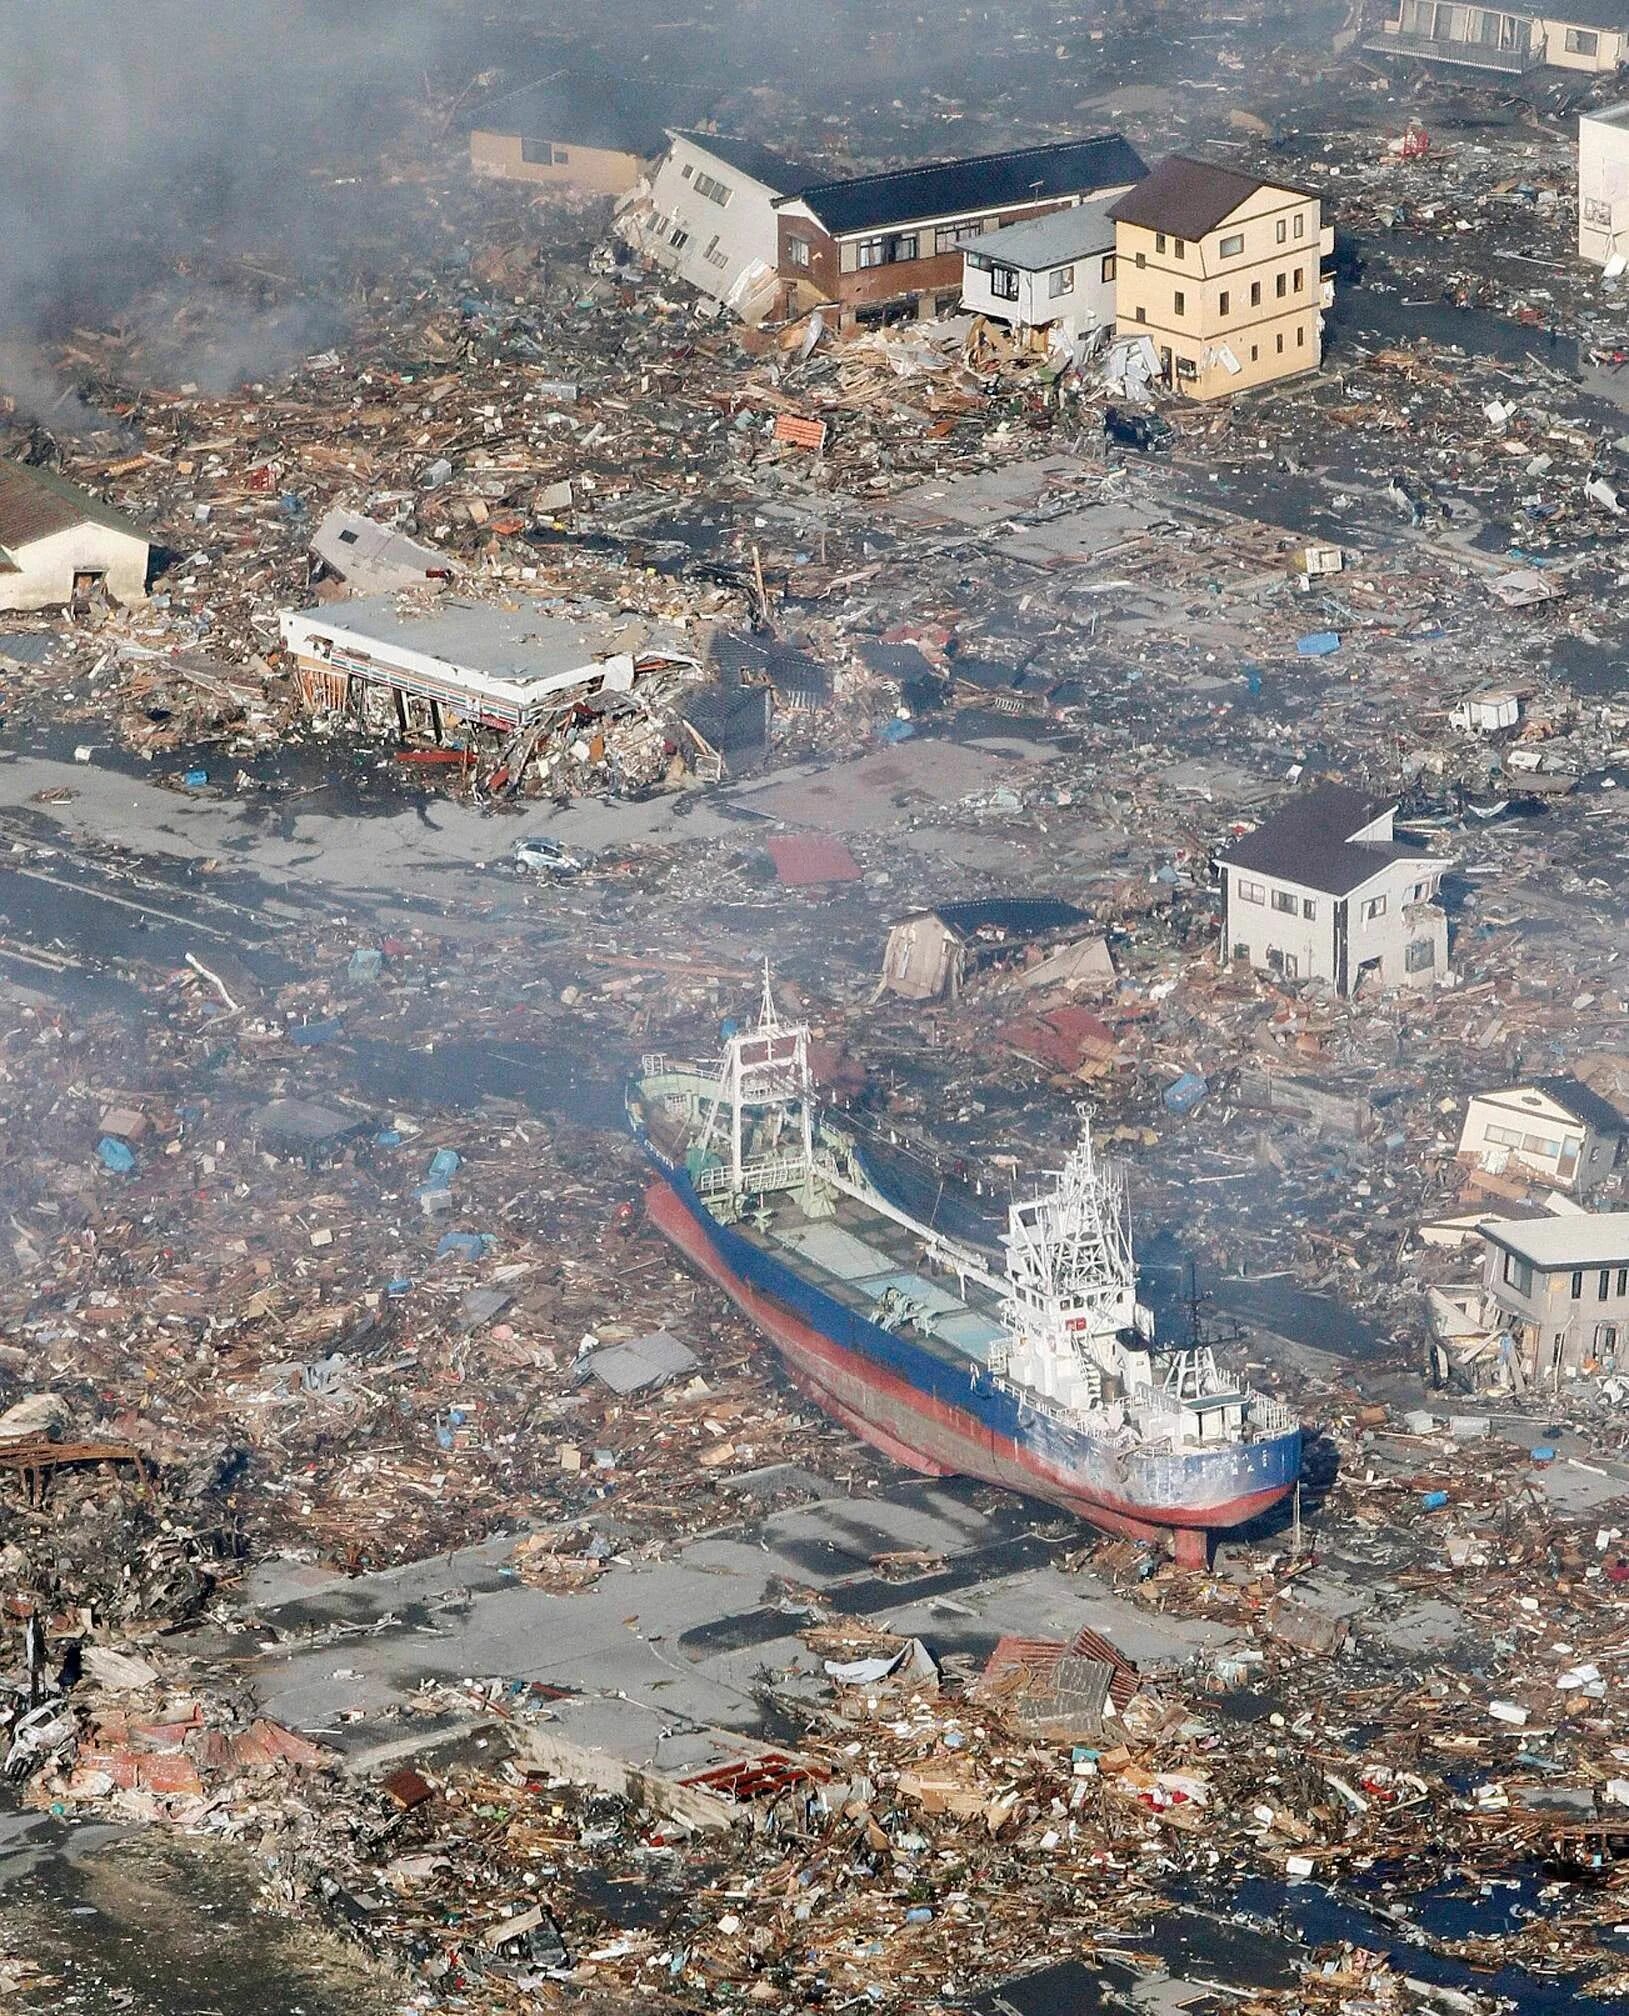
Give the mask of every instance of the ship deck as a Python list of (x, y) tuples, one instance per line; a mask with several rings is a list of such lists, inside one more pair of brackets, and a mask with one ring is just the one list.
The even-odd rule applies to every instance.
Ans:
[(775, 1192), (758, 1199), (733, 1228), (767, 1253), (788, 1263), (840, 1303), (868, 1320), (879, 1320), (879, 1305), (891, 1289), (915, 1306), (915, 1317), (902, 1327), (950, 1360), (988, 1362), (989, 1346), (1003, 1335), (996, 1298), (981, 1282), (969, 1281), (963, 1291), (953, 1273), (931, 1271), (921, 1240), (902, 1225), (848, 1197), (839, 1198), (834, 1214), (810, 1218), (791, 1192)]

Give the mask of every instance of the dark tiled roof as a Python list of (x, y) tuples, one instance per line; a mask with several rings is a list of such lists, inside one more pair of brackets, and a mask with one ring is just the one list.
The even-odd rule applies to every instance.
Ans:
[(932, 913), (964, 939), (983, 929), (999, 929), (1023, 940), (1083, 923), (1087, 914), (1066, 900), (1038, 897), (1010, 897), (954, 902), (938, 906)]
[(1579, 1121), (1604, 1134), (1617, 1135), (1626, 1131), (1625, 1117), (1614, 1106), (1591, 1088), (1569, 1074), (1533, 1078), (1523, 1084), (1502, 1089), (1515, 1093), (1530, 1087), (1543, 1093)]
[(1311, 192), (1181, 154), (1166, 157), (1145, 178), (1112, 205), (1108, 215), (1115, 220), (1192, 240), (1206, 236), (1261, 187), (1286, 188), (1303, 195)]
[(824, 171), (807, 164), (796, 163), (749, 139), (720, 133), (675, 129), (675, 135), (710, 153), (725, 164), (750, 177), (783, 197), (819, 177)]
[(470, 131), (628, 152), (647, 158), (661, 151), (668, 122), (680, 112), (673, 100), (644, 86), (636, 92), (603, 78), (581, 79), (554, 75), (485, 101), (469, 118)]
[(82, 491), (53, 472), (0, 458), (0, 548), (14, 549), (90, 521), (145, 541), (146, 532), (117, 510)]
[(1388, 809), (1391, 800), (1374, 799), (1350, 787), (1324, 783), (1287, 801), (1250, 832), (1218, 856), (1228, 866), (1251, 870), (1332, 896), (1347, 895), (1390, 861), (1408, 857), (1413, 850), (1391, 843), (1351, 843), (1350, 837)]
[(1557, 0), (1554, 6), (1520, 8), (1514, 11), (1567, 26), (1587, 27), (1605, 30), (1629, 30), (1629, 4), (1624, 0)]
[(808, 185), (796, 192), (830, 233), (838, 235), (1059, 197), (1082, 195), (1136, 181), (1147, 171), (1141, 158), (1121, 134), (1113, 134), (918, 166), (875, 175)]

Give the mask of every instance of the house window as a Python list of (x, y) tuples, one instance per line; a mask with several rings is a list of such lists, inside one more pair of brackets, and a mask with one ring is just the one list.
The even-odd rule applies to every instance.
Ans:
[(935, 254), (945, 254), (955, 251), (981, 234), (982, 226), (980, 219), (957, 224), (937, 226), (935, 233)]
[(1317, 906), (1313, 898), (1302, 898), (1302, 912), (1303, 918), (1310, 921), (1315, 919)]
[(990, 285), (992, 294), (998, 299), (1017, 300), (1019, 290), (1017, 269), (993, 264), (990, 273)]
[(1277, 298), (1285, 298), (1287, 293), (1287, 276), (1281, 272), (1275, 278), (1275, 293)]
[(1598, 1280), (1598, 1300), (1605, 1301), (1610, 1300), (1611, 1278), (1611, 1269), (1602, 1267), (1599, 1271)]
[(1293, 236), (1299, 240), (1304, 234), (1305, 217), (1303, 213), (1296, 213), (1293, 222)]
[(1598, 53), (1599, 37), (1597, 32), (1575, 28), (1567, 28), (1565, 35), (1565, 45), (1566, 53), (1593, 57)]
[(1230, 311), (1230, 292), (1223, 290), (1219, 296), (1218, 309), (1221, 317), (1227, 317)]
[(802, 268), (809, 267), (811, 259), (811, 248), (808, 241), (795, 237), (788, 240), (788, 254), (791, 265)]
[(694, 179), (694, 185), (698, 193), (722, 207), (728, 204), (732, 192), (729, 186), (724, 184), (705, 172), (698, 172)]
[(1241, 879), (1237, 886), (1239, 900), (1247, 903), (1262, 904), (1265, 899), (1265, 889), (1263, 884), (1255, 881)]
[(1618, 1269), (1616, 1291), (1618, 1298), (1629, 1296), (1629, 1266)]
[(1276, 242), (1282, 244), (1286, 242), (1287, 232), (1286, 219), (1278, 218), (1276, 225)]
[(1285, 953), (1282, 960), (1282, 972), (1285, 979), (1294, 980), (1298, 978), (1298, 959), (1296, 955)]
[(1405, 949), (1404, 961), (1406, 970), (1415, 973), (1431, 970), (1435, 963), (1435, 944), (1431, 938), (1410, 942)]
[(1597, 1326), (1596, 1337), (1597, 1351), (1604, 1355), (1615, 1354), (1618, 1340), (1617, 1326), (1612, 1325)]
[(1248, 963), (1250, 959), (1250, 949), (1247, 943), (1235, 942), (1232, 949), (1232, 956), (1235, 961)]
[(565, 148), (557, 145), (552, 148), (552, 164), (556, 166), (568, 165), (570, 161), (570, 152)]
[(1361, 912), (1363, 921), (1372, 922), (1384, 916), (1387, 910), (1387, 897), (1383, 894), (1364, 900)]
[(1236, 257), (1243, 253), (1244, 245), (1244, 234), (1241, 232), (1222, 237), (1219, 244), (1219, 255), (1223, 258)]
[(1612, 206), (1610, 201), (1594, 198), (1584, 198), (1582, 204), (1583, 221), (1586, 225), (1610, 229), (1612, 221)]
[(1279, 333), (1276, 338), (1276, 354), (1282, 355), (1284, 350), (1284, 337), (1282, 333)]
[(1175, 256), (1179, 259), (1185, 258), (1185, 241), (1179, 237), (1174, 240), (1173, 248)]
[(1048, 297), (1054, 299), (1073, 293), (1075, 284), (1075, 269), (1072, 265), (1052, 270), (1048, 278)]
[(1146, 254), (1139, 250), (1135, 255), (1135, 265), (1138, 270), (1146, 270)]
[(1198, 375), (1197, 365), (1194, 360), (1178, 357), (1175, 362), (1175, 374), (1178, 379), (1190, 381), (1195, 380)]
[(1583, 1293), (1583, 1284), (1584, 1276), (1582, 1270), (1574, 1270), (1571, 1276), (1570, 1295), (1572, 1300), (1581, 1300)]
[(1304, 347), (1305, 341), (1305, 331), (1304, 327), (1297, 327), (1297, 347)]
[(1251, 283), (1250, 296), (1250, 303), (1252, 307), (1260, 306), (1262, 301), (1262, 290), (1260, 281)]
[(918, 237), (914, 232), (890, 237), (860, 241), (858, 248), (858, 266), (863, 269), (891, 263), (914, 261), (918, 256)]
[(1303, 287), (1304, 269), (1299, 266), (1293, 269), (1292, 282), (1293, 290), (1299, 292)]
[(1503, 1269), (1503, 1278), (1519, 1295), (1526, 1296), (1532, 1292), (1532, 1265), (1507, 1251), (1504, 1256)]
[(1103, 255), (1101, 267), (1101, 279), (1104, 284), (1111, 284), (1115, 281), (1116, 265), (1115, 256), (1111, 254)]
[(1156, 233), (1156, 252), (1163, 255), (1167, 249), (1167, 241), (1165, 233)]
[(681, 179), (688, 181), (692, 180), (694, 173), (694, 165), (686, 162), (681, 169)]
[(555, 157), (555, 151), (550, 142), (524, 138), (520, 139), (522, 162), (529, 165), (551, 166)]
[(682, 250), (689, 241), (689, 232), (681, 225), (676, 225), (670, 235), (669, 242), (671, 249)]
[(1137, 323), (1146, 323), (1146, 309), (1142, 306), (1138, 306), (1134, 312), (1134, 318)]
[(1298, 907), (1298, 899), (1293, 893), (1282, 891), (1274, 891), (1272, 898), (1272, 907), (1277, 911), (1291, 915), (1296, 914)]
[(1174, 313), (1179, 316), (1185, 314), (1185, 293), (1181, 290), (1174, 290), (1173, 297), (1173, 305)]
[(1250, 356), (1252, 363), (1259, 361), (1259, 346), (1252, 343), (1250, 351)]
[(338, 537), (340, 543), (349, 544), (358, 544), (359, 536), (355, 530), (348, 528), (339, 530)]

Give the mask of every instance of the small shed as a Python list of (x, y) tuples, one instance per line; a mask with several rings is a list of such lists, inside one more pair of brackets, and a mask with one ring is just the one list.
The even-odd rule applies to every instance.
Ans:
[(145, 601), (150, 548), (146, 534), (128, 517), (48, 470), (0, 458), (0, 610), (31, 611), (60, 607), (86, 614), (102, 600), (127, 605)]

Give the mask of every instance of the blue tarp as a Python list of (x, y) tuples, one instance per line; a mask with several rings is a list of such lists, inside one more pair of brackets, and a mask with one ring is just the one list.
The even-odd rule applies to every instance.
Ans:
[(103, 1164), (111, 1173), (126, 1175), (135, 1171), (137, 1159), (134, 1153), (126, 1143), (112, 1136), (105, 1136), (98, 1142), (96, 1152)]
[(1179, 1114), (1191, 1111), (1207, 1096), (1209, 1088), (1207, 1079), (1196, 1073), (1186, 1072), (1165, 1089), (1163, 1097), (1165, 1106), (1169, 1111)]
[(1299, 655), (1311, 657), (1330, 655), (1339, 649), (1341, 640), (1340, 635), (1334, 632), (1308, 633), (1298, 639), (1296, 647)]

